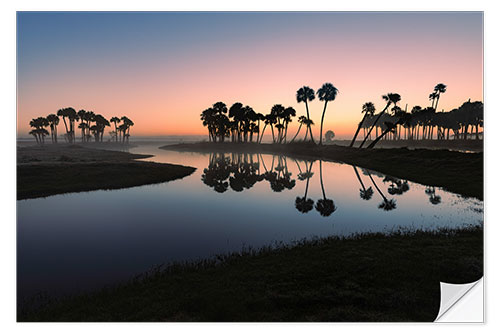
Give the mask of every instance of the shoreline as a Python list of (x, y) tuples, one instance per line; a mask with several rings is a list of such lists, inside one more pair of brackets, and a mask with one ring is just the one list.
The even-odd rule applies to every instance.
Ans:
[(73, 145), (55, 147), (46, 146), (42, 147), (17, 147), (17, 200), (40, 198), (59, 194), (128, 188), (138, 186), (160, 183), (182, 178), (193, 173), (196, 169), (188, 166), (161, 163), (140, 161), (136, 160), (153, 156), (119, 151), (98, 149)]
[(290, 245), (281, 245), (217, 256), (203, 260), (170, 264), (164, 268), (158, 267), (125, 283), (83, 294), (50, 300), (38, 308), (18, 308), (18, 322), (112, 321), (146, 322), (155, 321), (180, 322), (230, 322), (264, 321), (275, 322), (320, 321), (361, 321), (365, 322), (434, 321), (438, 313), (440, 302), (440, 282), (455, 283), (471, 283), (483, 277), (483, 229), (480, 225), (434, 231), (394, 231), (388, 234), (378, 233), (366, 233), (343, 237), (334, 236), (300, 241)]
[(472, 197), (483, 200), (483, 153), (463, 153), (455, 151), (422, 149), (392, 148), (367, 150), (334, 145), (328, 145), (320, 146), (307, 143), (279, 144), (235, 143), (218, 143), (200, 142), (192, 144), (179, 144), (169, 145), (158, 147), (161, 149), (178, 151), (211, 152), (220, 152), (261, 153), (280, 154), (303, 159), (319, 159), (350, 164), (376, 171), (399, 178), (419, 183), (425, 185), (441, 187), (446, 190), (468, 197)]

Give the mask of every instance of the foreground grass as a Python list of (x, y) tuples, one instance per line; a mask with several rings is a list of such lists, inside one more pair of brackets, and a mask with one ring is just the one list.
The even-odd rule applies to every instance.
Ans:
[(125, 152), (92, 149), (78, 146), (59, 146), (55, 147), (26, 147), (18, 148), (17, 183), (17, 200), (44, 197), (57, 194), (105, 189), (117, 189), (149, 184), (159, 183), (181, 178), (193, 173), (195, 169), (191, 167), (160, 163), (136, 161), (133, 159), (149, 157), (149, 155), (130, 154)]
[(469, 197), (474, 197), (483, 200), (483, 153), (464, 153), (446, 150), (416, 149), (412, 150), (405, 148), (381, 149), (360, 149), (334, 145), (327, 145), (321, 146), (304, 143), (298, 143), (281, 145), (277, 144), (260, 144), (252, 143), (242, 144), (201, 142), (203, 143), (168, 145), (160, 148), (170, 150), (209, 152), (213, 151), (228, 152), (276, 153), (298, 158), (311, 159), (322, 159), (347, 163), (374, 170), (392, 176), (420, 183), (425, 185), (442, 187), (449, 191)]
[(483, 228), (470, 227), (459, 230), (423, 231), (363, 234), (345, 238), (334, 237), (301, 242), (297, 244), (246, 252), (193, 263), (172, 265), (163, 270), (158, 270), (124, 285), (90, 294), (57, 301), (31, 312), (18, 311), (18, 321), (433, 321), (438, 313), (440, 301), (440, 281), (451, 283), (468, 283), (478, 280), (483, 274)]

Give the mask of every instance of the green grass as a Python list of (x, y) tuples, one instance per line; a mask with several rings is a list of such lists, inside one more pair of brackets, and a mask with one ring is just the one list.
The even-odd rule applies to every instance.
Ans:
[(35, 311), (18, 311), (18, 321), (394, 321), (433, 321), (438, 313), (440, 301), (440, 281), (451, 283), (467, 283), (475, 281), (483, 275), (483, 228), (470, 226), (459, 230), (419, 231), (399, 231), (388, 234), (376, 233), (361, 234), (345, 238), (334, 237), (304, 241), (295, 244), (244, 252), (202, 261), (172, 265), (155, 271), (122, 285), (88, 294), (51, 302)]
[(283, 145), (246, 143), (247, 144), (215, 143), (202, 142), (204, 143), (170, 145), (161, 147), (163, 149), (185, 151), (198, 151), (207, 152), (211, 151), (228, 152), (276, 153), (298, 158), (311, 159), (321, 159), (347, 163), (374, 170), (392, 176), (427, 185), (441, 187), (449, 191), (469, 197), (483, 199), (483, 153), (464, 153), (446, 150), (416, 149), (412, 150), (405, 148), (381, 149), (361, 149), (332, 145), (319, 146), (306, 143), (296, 143)]

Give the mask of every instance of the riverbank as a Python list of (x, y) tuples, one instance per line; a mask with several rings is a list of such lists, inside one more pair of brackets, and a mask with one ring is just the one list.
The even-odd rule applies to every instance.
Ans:
[(164, 182), (182, 178), (194, 172), (194, 168), (185, 166), (150, 162), (139, 161), (135, 159), (148, 158), (152, 155), (132, 154), (125, 152), (84, 147), (77, 145), (48, 145), (44, 146), (37, 146), (17, 147), (17, 200), (32, 198), (44, 197), (57, 194), (86, 191), (124, 188)]
[(396, 231), (389, 234), (371, 233), (356, 235), (346, 238), (332, 237), (240, 253), (197, 262), (173, 265), (153, 271), (126, 284), (83, 295), (52, 302), (33, 312), (18, 312), (18, 321), (354, 321), (433, 321), (438, 314), (440, 302), (440, 281), (451, 283), (468, 283), (478, 280), (483, 274), (483, 229), (479, 226), (454, 230), (424, 231)]
[(326, 145), (322, 146), (304, 143), (298, 143), (282, 145), (277, 144), (235, 143), (217, 143), (202, 142), (193, 144), (181, 144), (162, 146), (161, 149), (181, 151), (212, 152), (229, 152), (282, 154), (293, 157), (307, 159), (321, 159), (352, 164), (403, 179), (431, 186), (437, 186), (449, 191), (468, 197), (473, 197), (483, 200), (483, 153), (463, 153), (455, 151), (443, 150), (415, 149), (400, 148), (386, 149), (360, 149), (334, 145)]
[[(469, 140), (456, 139), (452, 140), (381, 140), (377, 143), (376, 148), (399, 148), (420, 149), (444, 149), (465, 152), (483, 152), (484, 148), (484, 144), (482, 139), (471, 139)], [(334, 140), (332, 143), (336, 145), (349, 146), (352, 140)], [(361, 141), (356, 141), (353, 147), (359, 147)], [(367, 141), (364, 147), (368, 146), (371, 141)]]

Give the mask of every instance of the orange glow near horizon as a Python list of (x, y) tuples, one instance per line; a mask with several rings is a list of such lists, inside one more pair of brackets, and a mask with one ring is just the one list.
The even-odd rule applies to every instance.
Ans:
[[(448, 111), (468, 100), (483, 100), (482, 30), (479, 35), (467, 36), (453, 30), (429, 39), (426, 28), (422, 33), (401, 34), (394, 43), (388, 44), (382, 40), (374, 40), (368, 27), (366, 32), (353, 36), (332, 35), (327, 44), (318, 36), (312, 36), (306, 46), (298, 44), (295, 35), (283, 31), (277, 36), (261, 40), (251, 38), (245, 43), (223, 45), (220, 53), (208, 48), (202, 55), (197, 50), (176, 48), (177, 55), (173, 55), (162, 49), (132, 57), (120, 53), (100, 54), (98, 49), (92, 57), (73, 59), (69, 56), (60, 61), (31, 55), (29, 60), (18, 61), (18, 136), (26, 137), (30, 129), (29, 122), (34, 117), (56, 113), (58, 109), (70, 106), (79, 109), (91, 110), (108, 118), (126, 115), (135, 122), (131, 135), (205, 135), (206, 131), (199, 118), (201, 112), (220, 100), (229, 106), (237, 101), (252, 106), (256, 112), (267, 114), (275, 103), (295, 107), (298, 116), (305, 114), (305, 105), (296, 103), (295, 92), (305, 84), (316, 90), (325, 82), (330, 82), (340, 90), (337, 99), (328, 104), (323, 131), (334, 130), (337, 139), (351, 138), (361, 117), (361, 105), (372, 100), (378, 112), (386, 105), (380, 96), (392, 91), (402, 95), (400, 106), (409, 110), (416, 105), (429, 106), (428, 95), (436, 84), (442, 82), (449, 87), (441, 97), (438, 109)], [(317, 99), (310, 103), (311, 118), (315, 121), (314, 134), (318, 137), (323, 103)], [(288, 131), (294, 134), (298, 126), (295, 118)]]

